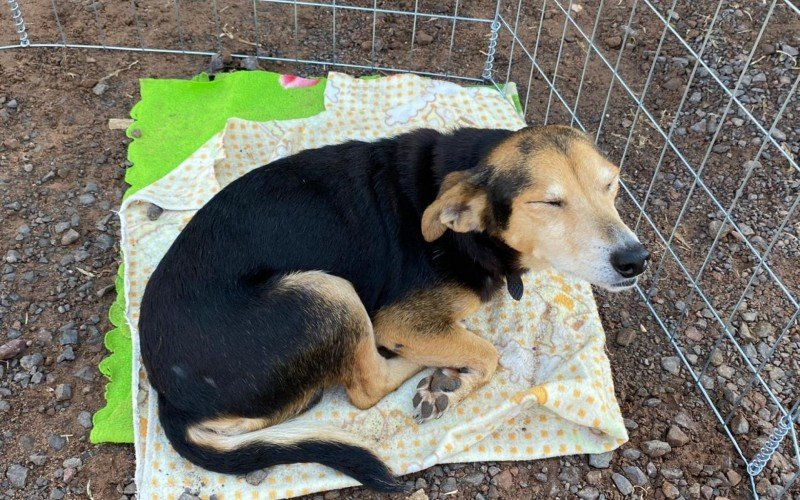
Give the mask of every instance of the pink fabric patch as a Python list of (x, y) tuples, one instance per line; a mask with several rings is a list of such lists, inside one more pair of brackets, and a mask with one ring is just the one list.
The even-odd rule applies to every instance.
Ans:
[(279, 82), (283, 88), (300, 88), (311, 87), (317, 84), (320, 81), (317, 79), (310, 79), (296, 76), (292, 75), (280, 75)]

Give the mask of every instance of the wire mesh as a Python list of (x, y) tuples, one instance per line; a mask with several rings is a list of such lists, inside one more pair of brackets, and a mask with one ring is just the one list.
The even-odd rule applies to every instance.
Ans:
[[(664, 0), (491, 0), (434, 2), (423, 0), (254, 0), (250, 3), (209, 0), (183, 6), (181, 1), (130, 0), (123, 8), (90, 0), (83, 11), (62, 5), (64, 0), (51, 0), (34, 20), (16, 0), (7, 0), (10, 24), (0, 21), (0, 49), (38, 48), (82, 48), (209, 56), (225, 51), (237, 58), (253, 57), (291, 66), (296, 72), (315, 74), (333, 67), (358, 72), (408, 72), (468, 82), (490, 82), (503, 92), (516, 82), (523, 111), (530, 124), (567, 122), (592, 134), (622, 168), (622, 201), (638, 234), (657, 245), (653, 270), (636, 288), (639, 297), (673, 347), (685, 369), (745, 465), (755, 495), (771, 459), (793, 464), (793, 469), (770, 475), (778, 495), (798, 484), (800, 460), (796, 423), (800, 417), (800, 342), (798, 289), (800, 174), (798, 163), (798, 51), (788, 43), (800, 40), (800, 8), (791, 0), (761, 0), (755, 2)], [(207, 25), (182, 21), (187, 15), (208, 17)], [(767, 51), (764, 39), (788, 41)], [(747, 416), (759, 423), (743, 431)]]

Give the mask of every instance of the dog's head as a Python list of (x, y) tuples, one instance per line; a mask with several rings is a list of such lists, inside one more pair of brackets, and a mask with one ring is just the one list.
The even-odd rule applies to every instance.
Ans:
[(523, 265), (534, 269), (546, 264), (607, 289), (616, 291), (631, 287), (645, 268), (650, 255), (622, 220), (614, 206), (618, 191), (619, 169), (605, 158), (585, 134), (566, 125), (522, 129), (500, 143), (474, 168), (449, 174), (443, 181), (437, 199), (423, 212), (422, 231), (427, 242), (442, 236), (447, 229), (457, 232), (483, 231), (499, 238), (523, 255)]

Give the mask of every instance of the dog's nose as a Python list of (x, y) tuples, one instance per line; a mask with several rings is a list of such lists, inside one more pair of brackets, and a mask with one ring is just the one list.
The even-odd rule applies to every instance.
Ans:
[(611, 256), (611, 263), (614, 269), (624, 278), (631, 278), (639, 275), (645, 270), (646, 264), (650, 257), (649, 253), (642, 244), (637, 243), (614, 252)]

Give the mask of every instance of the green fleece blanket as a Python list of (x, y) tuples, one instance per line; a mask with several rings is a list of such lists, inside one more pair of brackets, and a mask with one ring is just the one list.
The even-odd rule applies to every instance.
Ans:
[[(314, 86), (302, 88), (283, 88), (279, 74), (258, 71), (220, 74), (211, 82), (206, 74), (191, 80), (165, 80), (147, 79), (141, 80), (141, 101), (131, 110), (131, 116), (135, 121), (127, 131), (128, 136), (134, 139), (129, 145), (128, 158), (132, 164), (126, 175), (126, 180), (130, 185), (126, 196), (161, 178), (177, 166), (224, 126), (227, 119), (233, 117), (261, 121), (307, 118), (324, 110), (323, 96), (325, 85), (324, 79)], [(114, 328), (106, 334), (105, 345), (111, 354), (100, 363), (99, 369), (109, 379), (105, 393), (106, 405), (93, 416), (94, 425), (90, 437), (93, 443), (133, 443), (133, 415), (131, 391), (132, 350), (130, 330), (125, 321), (123, 270), (121, 266), (116, 281), (117, 297), (110, 310), (109, 317)]]

